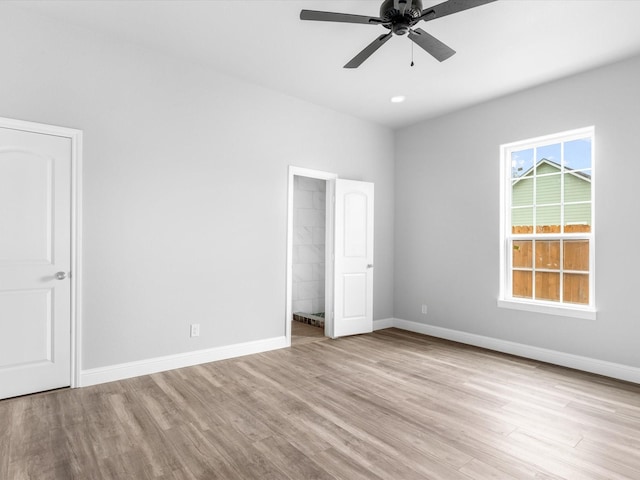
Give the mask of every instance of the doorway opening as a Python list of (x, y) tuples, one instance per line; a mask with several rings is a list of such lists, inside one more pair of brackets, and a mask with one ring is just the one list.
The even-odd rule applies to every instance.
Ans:
[(332, 254), (333, 250), (333, 216), (331, 199), (336, 175), (312, 170), (290, 167), (289, 178), (288, 272), (287, 291), (286, 335), (290, 344), (307, 343), (324, 339), (332, 336), (331, 314), (333, 302), (332, 290), (333, 284)]
[(324, 338), (325, 317), (326, 239), (326, 180), (298, 175), (294, 175), (293, 202), (292, 276), (292, 344), (305, 343), (313, 339)]
[[(287, 345), (291, 345), (292, 324), (319, 327), (328, 338), (367, 333), (373, 331), (373, 259), (374, 183), (342, 179), (335, 174), (289, 166), (288, 198), (286, 297), (285, 332)], [(320, 264), (324, 256), (324, 269)], [(324, 233), (324, 245), (320, 244)], [(324, 285), (324, 300), (321, 292)], [(325, 211), (320, 210), (324, 202)]]

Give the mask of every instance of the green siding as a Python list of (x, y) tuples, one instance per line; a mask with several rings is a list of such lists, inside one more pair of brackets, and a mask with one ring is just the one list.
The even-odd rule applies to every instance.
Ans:
[(533, 225), (533, 208), (529, 207), (528, 208), (512, 209), (512, 226), (526, 226)]
[(572, 174), (565, 174), (565, 202), (591, 201), (591, 182)]
[(555, 173), (559, 173), (559, 168), (555, 166), (549, 164), (545, 162), (538, 165), (536, 169), (536, 174), (539, 175), (543, 175)]
[(536, 211), (536, 226), (555, 225), (560, 225), (561, 221), (561, 208), (558, 204), (553, 206), (537, 206)]
[(591, 204), (577, 204), (575, 205), (565, 205), (565, 224), (584, 224), (591, 225)]
[[(536, 169), (537, 175), (547, 175), (536, 177), (536, 225), (560, 225), (561, 210), (559, 204), (561, 200), (561, 175), (558, 168), (545, 162), (538, 165)], [(591, 224), (591, 203), (571, 204), (573, 202), (591, 202), (591, 182), (578, 174), (564, 173), (565, 189), (565, 224)], [(512, 189), (512, 206), (525, 208), (512, 208), (512, 226), (524, 226), (533, 225), (534, 210), (533, 205), (533, 178), (530, 172), (514, 183)]]
[(513, 188), (512, 201), (512, 206), (528, 206), (533, 205), (533, 178), (526, 178), (519, 180)]
[(540, 177), (537, 178), (536, 193), (536, 205), (557, 204), (561, 202), (561, 174), (553, 174), (555, 175)]

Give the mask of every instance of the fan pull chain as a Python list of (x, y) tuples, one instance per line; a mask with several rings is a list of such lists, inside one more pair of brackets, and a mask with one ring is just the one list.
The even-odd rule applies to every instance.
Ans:
[(415, 43), (411, 42), (411, 62), (410, 66), (413, 67), (414, 65), (414, 44)]

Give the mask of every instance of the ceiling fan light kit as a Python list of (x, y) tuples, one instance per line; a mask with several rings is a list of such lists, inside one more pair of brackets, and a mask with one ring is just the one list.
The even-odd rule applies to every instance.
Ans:
[(394, 35), (407, 35), (409, 39), (435, 58), (441, 62), (449, 58), (457, 52), (422, 29), (413, 27), (420, 21), (429, 21), (492, 2), (497, 0), (449, 0), (423, 10), (422, 0), (384, 0), (380, 8), (380, 17), (371, 17), (359, 15), (308, 10), (302, 10), (300, 14), (300, 20), (324, 21), (374, 25), (381, 25), (390, 31), (378, 37), (344, 66), (344, 68), (357, 68)]

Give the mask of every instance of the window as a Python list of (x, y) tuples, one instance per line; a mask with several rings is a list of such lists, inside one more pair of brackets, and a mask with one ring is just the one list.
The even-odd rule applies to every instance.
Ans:
[(595, 319), (594, 279), (594, 128), (582, 129), (509, 144), (501, 147), (503, 181), (501, 223), (502, 256), (500, 306)]

